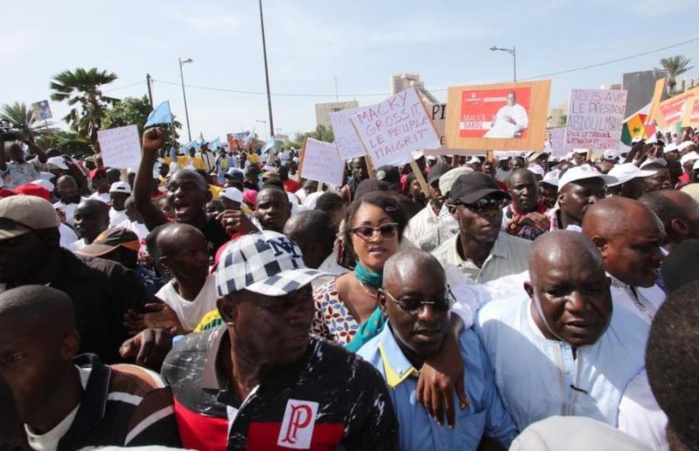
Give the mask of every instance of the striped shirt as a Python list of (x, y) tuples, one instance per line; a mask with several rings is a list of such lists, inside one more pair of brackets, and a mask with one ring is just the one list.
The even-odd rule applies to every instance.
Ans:
[(75, 364), (80, 368), (89, 368), (90, 374), (76, 415), (68, 431), (59, 441), (58, 450), (69, 450), (105, 446), (135, 446), (158, 445), (180, 447), (179, 435), (175, 418), (171, 392), (156, 373), (134, 365), (120, 364), (109, 366), (101, 363), (95, 354), (83, 354), (75, 357)]

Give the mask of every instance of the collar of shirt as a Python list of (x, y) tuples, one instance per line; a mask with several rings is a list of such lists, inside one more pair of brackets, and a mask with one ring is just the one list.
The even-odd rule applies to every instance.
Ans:
[(107, 365), (103, 364), (95, 354), (82, 354), (74, 358), (75, 365), (81, 368), (90, 368), (90, 375), (85, 388), (78, 411), (68, 434), (76, 434), (78, 437), (88, 433), (98, 423), (104, 418), (107, 406), (112, 369)]
[(419, 377), (419, 371), (409, 361), (405, 356), (396, 341), (391, 330), (390, 325), (382, 330), (379, 349), (386, 376), (386, 381), (389, 388), (393, 389), (401, 383), (411, 376)]
[[(484, 262), (481, 268), (482, 269), (493, 257), (506, 258), (508, 257), (508, 252), (507, 247), (502, 243), (504, 242), (503, 237), (504, 233), (500, 232), (488, 256)], [(463, 259), (459, 250), (461, 247), (461, 236), (457, 234), (455, 241), (455, 245), (451, 248), (455, 254), (454, 257), (457, 259), (454, 261), (459, 261), (473, 265), (473, 262), (469, 259)]]

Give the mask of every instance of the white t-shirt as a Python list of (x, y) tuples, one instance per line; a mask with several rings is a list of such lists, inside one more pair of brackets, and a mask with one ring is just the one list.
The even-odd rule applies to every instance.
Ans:
[[(67, 223), (72, 226), (74, 222), (74, 214), (77, 207), (79, 203), (64, 204), (61, 200), (53, 204), (55, 210), (60, 210), (64, 212), (66, 219)], [(83, 202), (87, 198), (81, 198), (79, 202)]]
[(78, 240), (79, 238), (73, 229), (66, 225), (62, 223), (59, 224), (60, 242), (60, 246), (64, 248), (69, 249), (71, 244)]
[(135, 233), (139, 239), (140, 247), (138, 255), (139, 259), (143, 258), (148, 255), (145, 241), (147, 236), (149, 232), (145, 224), (131, 221), (127, 218), (127, 219), (117, 224), (116, 227), (123, 228), (131, 231)]
[(109, 211), (109, 228), (113, 228), (118, 227), (124, 221), (128, 221), (128, 217), (125, 210), (119, 211), (115, 210), (112, 206)]
[(111, 204), (111, 197), (109, 193), (104, 193), (100, 194), (99, 192), (95, 192), (89, 196), (89, 199), (92, 199), (99, 200), (105, 203), (110, 204)]
[(215, 275), (208, 275), (204, 285), (197, 296), (193, 301), (189, 301), (182, 298), (174, 287), (174, 280), (170, 281), (159, 290), (156, 296), (174, 310), (183, 328), (188, 331), (193, 331), (203, 316), (210, 311), (216, 308), (216, 302), (217, 298), (215, 284)]
[[(52, 451), (56, 450), (60, 440), (69, 430), (77, 414), (80, 404), (78, 404), (62, 421), (51, 430), (41, 435), (33, 433), (30, 427), (25, 424), (24, 427), (29, 445), (34, 450), (42, 450)], [(89, 379), (91, 368), (82, 368), (76, 366), (80, 377), (81, 384), (84, 390)]]
[(76, 241), (75, 241), (68, 246), (68, 249), (72, 251), (72, 252), (76, 252), (84, 248), (87, 244), (84, 239), (80, 239)]

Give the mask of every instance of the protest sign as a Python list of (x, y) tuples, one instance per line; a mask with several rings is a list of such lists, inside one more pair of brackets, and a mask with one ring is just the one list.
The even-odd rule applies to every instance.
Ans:
[(666, 92), (665, 87), (666, 78), (662, 78), (657, 80), (654, 88), (654, 92), (647, 113), (645, 124), (648, 125), (652, 124), (655, 119), (655, 115), (657, 114), (657, 108)]
[(541, 151), (544, 145), (550, 90), (550, 80), (526, 82), (514, 84), (500, 84), (450, 87), (448, 96), (445, 134), (447, 147), (451, 149), (471, 149), (528, 150)]
[(548, 130), (549, 136), (551, 156), (561, 159), (566, 157), (567, 153), (573, 150), (572, 146), (567, 144), (565, 139), (566, 127), (556, 127)]
[(133, 125), (111, 129), (98, 131), (98, 138), (104, 166), (109, 167), (122, 169), (123, 168), (135, 167), (139, 165), (141, 156), (141, 145), (137, 126)]
[(299, 167), (299, 172), (302, 178), (321, 182), (333, 186), (340, 186), (344, 183), (345, 165), (344, 161), (339, 156), (336, 146), (332, 143), (328, 143), (316, 140), (312, 138), (307, 138), (302, 149)]
[(33, 116), (36, 121), (47, 120), (52, 118), (52, 114), (48, 100), (41, 100), (43, 101), (36, 102), (31, 105), (33, 113)]
[(687, 127), (699, 127), (699, 95), (693, 97), (687, 102), (684, 113), (682, 121), (682, 126)]
[(683, 120), (684, 114), (690, 100), (694, 97), (699, 96), (699, 88), (696, 88), (677, 95), (660, 103), (657, 108), (655, 119), (658, 125), (663, 128), (671, 126)]
[(368, 107), (357, 114), (353, 115), (350, 119), (367, 153), (370, 157), (374, 166), (393, 165), (405, 164), (413, 160), (412, 152), (421, 149), (439, 147), (439, 138), (421, 101), (415, 88), (411, 88), (395, 95), (374, 106)]
[(443, 103), (444, 104), (433, 104), (428, 109), (432, 123), (440, 139), (440, 147), (435, 149), (424, 149), (424, 155), (471, 155), (479, 153), (483, 153), (483, 151), (479, 151), (462, 149), (451, 149), (446, 147), (445, 127), (446, 121), (447, 104)]
[(348, 160), (357, 157), (365, 156), (365, 151), (350, 120), (352, 116), (364, 110), (366, 107), (347, 109), (330, 113), (330, 119), (336, 147), (342, 160)]
[(567, 119), (565, 143), (577, 148), (598, 149), (615, 149), (619, 146), (624, 119), (627, 91), (623, 90), (609, 90), (593, 89), (587, 90), (573, 89), (571, 95)]

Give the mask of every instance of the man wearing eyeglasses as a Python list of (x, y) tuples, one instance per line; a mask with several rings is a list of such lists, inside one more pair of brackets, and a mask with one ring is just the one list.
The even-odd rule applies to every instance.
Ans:
[[(474, 172), (460, 175), (454, 183), (449, 193), (447, 202), (450, 212), (459, 224), (459, 233), (439, 246), (432, 253), (447, 270), (449, 283), (453, 285), (462, 284), (479, 284), (494, 280), (504, 276), (521, 273), (527, 270), (527, 254), (530, 241), (512, 236), (501, 230), (503, 209), (511, 199), (508, 193), (499, 189), (496, 181), (483, 173)], [(450, 271), (449, 267), (455, 267), (458, 271)], [(454, 278), (459, 273), (464, 277)]]
[(514, 423), (503, 405), (495, 385), (492, 369), (484, 350), (474, 332), (470, 329), (460, 333), (459, 344), (464, 363), (465, 385), (470, 405), (459, 413), (453, 428), (442, 427), (429, 418), (427, 411), (414, 402), (417, 386), (417, 376), (424, 361), (439, 351), (450, 327), (449, 309), (452, 303), (451, 293), (446, 284), (446, 276), (439, 262), (427, 252), (415, 249), (409, 249), (393, 255), (386, 263), (384, 269), (383, 286), (378, 293), (379, 304), (388, 321), (388, 327), (361, 348), (358, 354), (374, 365), (386, 381), (399, 424), (401, 450), (429, 450), (476, 449), (483, 439), (496, 442), (491, 449), (506, 449), (517, 434)]

